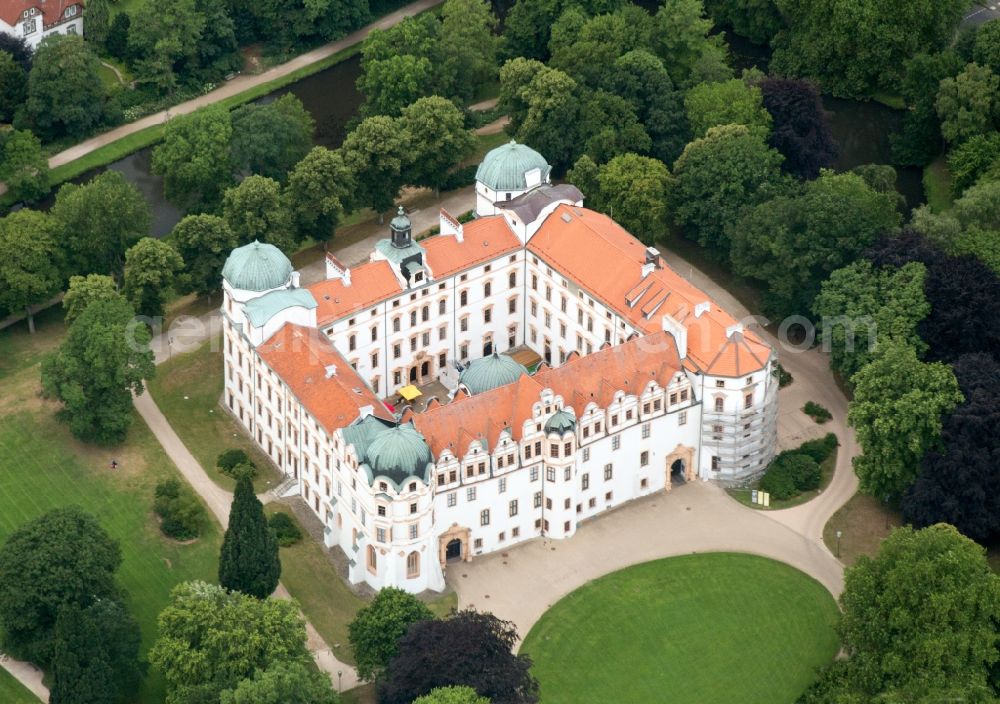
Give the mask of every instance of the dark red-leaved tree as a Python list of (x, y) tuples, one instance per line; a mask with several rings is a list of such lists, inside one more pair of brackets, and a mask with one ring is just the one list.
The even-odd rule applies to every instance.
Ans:
[(903, 518), (919, 527), (945, 522), (952, 524), (968, 537), (983, 542), (1000, 534), (1000, 432), (1000, 363), (985, 353), (960, 356), (955, 362), (953, 368), (965, 399), (943, 422), (940, 447), (931, 450), (924, 457), (921, 474), (902, 499)]
[(539, 685), (529, 672), (532, 662), (528, 655), (515, 655), (512, 650), (517, 640), (516, 629), (512, 623), (501, 620), (491, 614), (465, 609), (444, 620), (426, 620), (415, 622), (398, 642), (398, 655), (391, 660), (379, 689), (379, 703), (384, 704), (406, 704), (438, 687), (461, 685), (471, 687), (494, 704), (535, 704), (538, 700)]
[(773, 118), (770, 145), (786, 157), (782, 168), (801, 179), (812, 179), (818, 176), (820, 169), (833, 166), (838, 154), (838, 146), (830, 131), (818, 89), (811, 81), (781, 78), (767, 78), (759, 83), (763, 98), (763, 104)]

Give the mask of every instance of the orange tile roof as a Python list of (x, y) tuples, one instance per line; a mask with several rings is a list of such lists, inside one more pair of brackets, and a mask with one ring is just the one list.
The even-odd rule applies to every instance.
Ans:
[(463, 241), (459, 242), (454, 235), (438, 235), (421, 240), (419, 244), (425, 249), (427, 263), (435, 279), (443, 278), (482, 263), (515, 251), (521, 248), (521, 243), (502, 216), (489, 216), (475, 219), (463, 225)]
[(607, 407), (613, 399), (614, 393), (621, 390), (629, 394), (641, 394), (650, 380), (654, 380), (664, 388), (681, 368), (681, 363), (673, 336), (662, 330), (643, 337), (636, 337), (620, 345), (607, 347), (589, 355), (571, 357), (564, 365), (537, 373), (534, 378), (545, 388), (550, 388), (578, 413), (582, 413), (587, 403), (594, 402), (601, 408)]
[(390, 421), (394, 417), (345, 359), (318, 329), (287, 323), (268, 340), (257, 348), (260, 357), (283, 381), (305, 408), (328, 433), (345, 426), (357, 419), (363, 406), (372, 406), (374, 415)]
[(42, 0), (0, 0), (0, 18), (12, 27), (22, 20), (22, 11), (35, 7), (42, 16), (44, 29), (64, 18), (64, 14), (67, 8), (74, 5), (78, 5), (78, 14), (82, 13), (83, 3), (72, 0), (50, 0), (46, 2)]
[(329, 279), (312, 284), (307, 287), (317, 302), (317, 323), (321, 326), (371, 306), (400, 292), (401, 288), (389, 262), (382, 260), (363, 264), (351, 269), (351, 286), (345, 286), (343, 279)]
[(605, 348), (590, 355), (574, 357), (558, 368), (546, 368), (532, 376), (521, 376), (516, 382), (473, 396), (459, 393), (451, 403), (433, 406), (422, 413), (407, 416), (426, 439), (436, 458), (446, 449), (462, 458), (473, 440), (484, 440), (490, 450), (496, 447), (502, 430), (509, 428), (514, 440), (520, 440), (524, 422), (532, 417), (532, 405), (539, 400), (542, 390), (549, 387), (579, 414), (591, 400), (603, 408), (609, 404), (615, 392), (622, 390), (630, 394), (640, 394), (651, 379), (665, 387), (681, 367), (673, 337), (661, 331), (644, 337), (637, 337), (621, 345)]
[[(696, 370), (722, 376), (739, 376), (762, 368), (771, 354), (770, 347), (751, 332), (736, 333), (730, 339), (726, 331), (737, 322), (705, 294), (660, 260), (659, 267), (643, 278), (641, 273), (646, 257), (646, 247), (606, 215), (584, 208), (561, 204), (547, 218), (528, 244), (528, 249), (537, 254), (563, 276), (577, 283), (634, 327), (648, 334), (662, 329), (661, 320), (665, 313), (687, 326), (687, 359)], [(696, 309), (707, 302), (704, 312), (695, 317)]]

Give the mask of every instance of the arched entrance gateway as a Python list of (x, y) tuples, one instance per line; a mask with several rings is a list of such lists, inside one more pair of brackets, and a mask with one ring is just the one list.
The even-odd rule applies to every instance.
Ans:
[(678, 444), (672, 452), (667, 455), (665, 462), (665, 491), (669, 491), (676, 485), (682, 484), (695, 479), (696, 475), (694, 464), (694, 448)]
[(445, 568), (446, 562), (457, 561), (469, 562), (471, 558), (470, 549), (470, 529), (453, 524), (450, 528), (439, 536), (439, 558), (441, 566)]

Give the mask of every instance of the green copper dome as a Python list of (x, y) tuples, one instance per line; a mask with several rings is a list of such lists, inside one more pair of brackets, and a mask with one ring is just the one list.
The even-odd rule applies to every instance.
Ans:
[(561, 436), (566, 433), (574, 430), (576, 425), (576, 418), (566, 410), (559, 410), (550, 417), (546, 422), (543, 429), (547, 433), (555, 433)]
[(293, 270), (290, 260), (276, 247), (270, 244), (262, 243), (256, 241), (233, 250), (222, 269), (223, 278), (235, 289), (254, 291), (265, 291), (283, 286), (288, 282)]
[(492, 355), (472, 361), (460, 374), (459, 382), (465, 386), (471, 394), (477, 394), (515, 382), (518, 378), (526, 373), (525, 369), (509, 356), (494, 353)]
[(431, 451), (424, 438), (410, 422), (379, 431), (365, 451), (365, 462), (372, 471), (374, 476), (386, 476), (398, 484), (411, 476), (425, 477), (428, 464), (432, 462)]
[(492, 150), (487, 154), (477, 170), (476, 181), (480, 182), (495, 191), (525, 191), (528, 187), (525, 177), (525, 173), (537, 168), (541, 173), (541, 183), (546, 183), (551, 168), (542, 155), (525, 145), (513, 141)]

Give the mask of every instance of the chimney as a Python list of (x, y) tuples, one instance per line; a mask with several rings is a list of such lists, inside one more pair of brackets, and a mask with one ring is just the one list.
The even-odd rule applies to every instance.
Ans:
[(300, 288), (300, 271), (294, 271), (291, 273), (290, 284), (291, 288)]
[(343, 283), (345, 287), (351, 287), (351, 273), (350, 268), (345, 268), (342, 275)]
[(709, 301), (705, 301), (696, 305), (694, 311), (695, 318), (699, 318), (704, 313), (708, 312), (711, 308), (711, 304)]
[(660, 252), (654, 247), (651, 246), (646, 248), (645, 253), (645, 265), (652, 265), (652, 267), (657, 269), (660, 268)]
[(325, 366), (325, 378), (329, 379), (330, 378), (336, 375), (336, 366), (332, 364)]
[(643, 264), (641, 271), (641, 278), (645, 278), (656, 269), (655, 264), (648, 262)]

